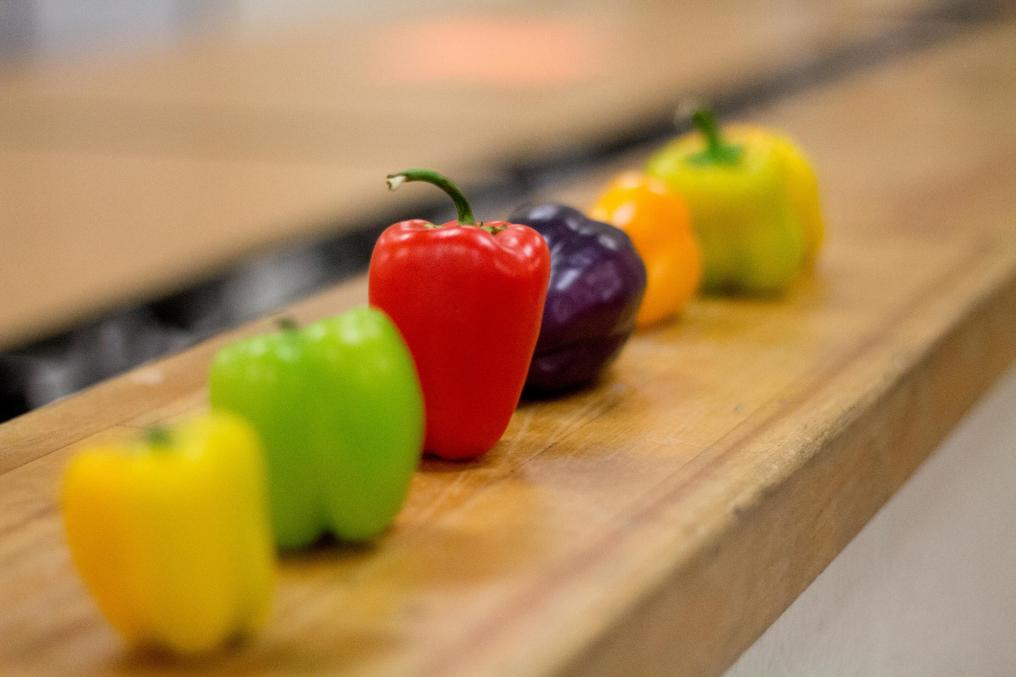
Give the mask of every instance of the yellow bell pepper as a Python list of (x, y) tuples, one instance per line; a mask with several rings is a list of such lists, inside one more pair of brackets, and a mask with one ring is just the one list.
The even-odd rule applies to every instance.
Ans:
[(693, 118), (698, 129), (671, 142), (650, 159), (647, 172), (664, 180), (688, 201), (695, 231), (703, 253), (704, 287), (707, 291), (735, 291), (751, 293), (772, 293), (784, 290), (799, 272), (813, 261), (822, 242), (823, 225), (815, 174), (803, 153), (787, 138), (756, 127), (734, 126), (720, 131), (708, 110), (698, 110)]
[(782, 158), (787, 176), (786, 184), (792, 209), (796, 214), (803, 228), (804, 242), (804, 261), (807, 266), (813, 265), (824, 239), (824, 224), (820, 202), (817, 178), (810, 161), (801, 149), (790, 138), (757, 127), (744, 125), (731, 128), (732, 139), (743, 139), (750, 144), (751, 137), (768, 137), (773, 146), (775, 153)]
[(185, 655), (209, 651), (234, 636), (251, 631), (265, 621), (274, 584), (275, 558), (268, 525), (263, 461), (257, 436), (245, 421), (231, 414), (216, 413), (196, 418), (170, 429), (153, 429), (141, 440), (100, 445), (83, 451), (72, 459), (63, 477), (62, 502), (65, 530), (73, 561), (104, 616), (130, 644), (150, 645)]

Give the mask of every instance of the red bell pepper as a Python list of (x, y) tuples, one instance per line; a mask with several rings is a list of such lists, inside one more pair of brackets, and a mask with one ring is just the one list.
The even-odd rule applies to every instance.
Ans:
[(387, 177), (390, 190), (407, 181), (425, 181), (445, 190), (455, 203), (459, 220), (437, 225), (418, 219), (393, 224), (382, 233), (373, 250), (369, 273), (369, 303), (385, 311), (399, 328), (415, 360), (424, 395), (426, 418), (425, 450), (446, 459), (469, 459), (487, 452), (503, 434), (520, 397), (539, 332), (549, 278), (550, 254), (543, 236), (527, 226), (498, 221), (477, 223), (462, 192), (446, 178), (430, 170), (411, 169)]

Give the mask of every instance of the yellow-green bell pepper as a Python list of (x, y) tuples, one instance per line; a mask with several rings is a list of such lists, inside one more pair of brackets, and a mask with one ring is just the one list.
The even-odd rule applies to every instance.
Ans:
[(62, 504), (66, 536), (74, 563), (104, 616), (130, 644), (153, 646), (185, 655), (210, 651), (234, 636), (248, 633), (262, 623), (267, 615), (274, 581), (275, 557), (270, 534), (262, 453), (255, 432), (245, 421), (231, 414), (217, 413), (196, 418), (173, 428), (151, 430), (144, 438), (124, 443), (109, 443), (84, 450), (73, 458), (63, 477)]
[(650, 158), (647, 172), (664, 180), (687, 200), (703, 258), (703, 287), (706, 291), (768, 294), (783, 291), (801, 270), (814, 260), (822, 240), (823, 225), (815, 175), (803, 153), (788, 138), (754, 127), (734, 127), (721, 131), (709, 110), (699, 109), (693, 117), (697, 130), (674, 140)]

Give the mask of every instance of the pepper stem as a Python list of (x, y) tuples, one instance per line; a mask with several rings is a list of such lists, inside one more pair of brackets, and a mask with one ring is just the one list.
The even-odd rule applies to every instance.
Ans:
[(292, 331), (299, 328), (297, 321), (292, 317), (287, 315), (276, 318), (276, 324), (279, 329), (285, 331)]
[(465, 225), (478, 225), (468, 202), (459, 187), (447, 178), (435, 171), (429, 169), (413, 168), (389, 175), (386, 177), (388, 188), (393, 191), (406, 182), (422, 181), (436, 186), (449, 195), (456, 207), (459, 223)]
[(712, 111), (705, 107), (699, 107), (692, 113), (692, 121), (694, 125), (705, 138), (707, 147), (704, 154), (710, 160), (721, 163), (736, 163), (740, 157), (742, 149), (739, 145), (728, 144), (724, 139)]
[(146, 429), (144, 435), (145, 441), (150, 445), (156, 447), (168, 447), (171, 441), (171, 435), (168, 428), (162, 425), (153, 425)]

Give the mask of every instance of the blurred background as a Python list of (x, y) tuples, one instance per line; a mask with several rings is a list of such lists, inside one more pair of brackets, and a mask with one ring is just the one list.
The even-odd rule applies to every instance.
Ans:
[(451, 215), (439, 193), (422, 188), (386, 194), (383, 177), (407, 166), (432, 166), (450, 175), (471, 193), (479, 213), (503, 218), (511, 207), (675, 133), (674, 108), (690, 96), (711, 100), (722, 115), (749, 115), (753, 108), (919, 50), (1013, 11), (1006, 2), (894, 0), (793, 1), (457, 2), (271, 0), (0, 0), (0, 421), (12, 417), (364, 271), (376, 236), (388, 223), (412, 216), (443, 220)]

